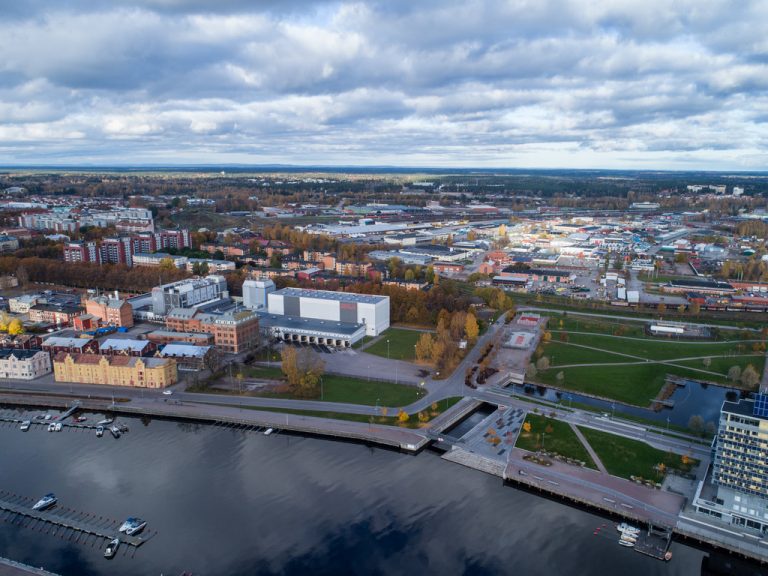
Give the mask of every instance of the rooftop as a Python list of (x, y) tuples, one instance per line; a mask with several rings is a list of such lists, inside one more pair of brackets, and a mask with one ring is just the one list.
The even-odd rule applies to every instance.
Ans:
[(299, 297), (321, 299), (335, 301), (364, 303), (375, 304), (383, 301), (388, 300), (388, 296), (384, 296), (320, 290), (315, 290), (296, 288), (285, 288), (274, 292), (270, 295), (292, 296)]
[(33, 357), (39, 353), (46, 353), (40, 350), (16, 349), (0, 349), (0, 359), (7, 359), (13, 356), (19, 360), (24, 359), (29, 359)]
[(258, 312), (260, 324), (261, 328), (281, 328), (289, 330), (302, 330), (323, 333), (332, 333), (335, 335), (341, 335), (352, 336), (365, 327), (363, 324), (341, 322), (326, 320), (311, 319), (298, 317), (270, 314), (262, 312)]

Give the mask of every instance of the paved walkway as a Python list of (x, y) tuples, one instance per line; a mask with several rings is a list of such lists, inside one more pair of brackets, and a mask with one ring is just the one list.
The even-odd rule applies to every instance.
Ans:
[(585, 448), (600, 472), (608, 474), (608, 472), (601, 460), (577, 426), (570, 422), (569, 425), (577, 437)]

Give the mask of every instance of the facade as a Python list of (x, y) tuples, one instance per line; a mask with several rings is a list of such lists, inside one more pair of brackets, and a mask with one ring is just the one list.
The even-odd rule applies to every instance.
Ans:
[(172, 343), (181, 343), (199, 346), (206, 346), (214, 344), (214, 339), (212, 334), (205, 333), (201, 332), (197, 333), (193, 332), (179, 332), (163, 330), (156, 330), (146, 335), (146, 339), (160, 346)]
[(751, 399), (741, 399), (736, 402), (725, 401), (722, 407), (717, 436), (714, 445), (714, 454), (711, 471), (711, 485), (707, 486), (703, 480), (700, 484), (693, 503), (697, 511), (718, 518), (729, 525), (759, 531), (763, 534), (768, 533), (768, 394), (764, 392)]
[(121, 238), (106, 238), (102, 240), (100, 248), (100, 258), (102, 263), (124, 264), (130, 267), (133, 265), (132, 259), (131, 238), (127, 237)]
[(152, 253), (136, 252), (133, 256), (133, 266), (139, 266), (158, 267), (170, 260), (176, 268), (183, 268), (187, 265), (188, 258), (184, 256), (178, 256), (165, 253)]
[(164, 388), (172, 385), (177, 382), (176, 362), (172, 359), (150, 358), (141, 358), (126, 356), (108, 356), (89, 354), (76, 354), (60, 353), (55, 356), (53, 361), (54, 377), (57, 382), (69, 382), (93, 384), (153, 388)]
[(175, 361), (179, 370), (199, 370), (205, 367), (208, 362), (216, 352), (213, 346), (198, 346), (187, 344), (174, 343), (164, 346), (162, 350), (157, 353), (157, 356), (161, 358), (171, 358)]
[(64, 262), (78, 262), (101, 263), (101, 256), (100, 251), (97, 246), (96, 242), (70, 242), (64, 245), (63, 252)]
[(105, 340), (100, 344), (99, 353), (105, 355), (144, 356), (149, 356), (154, 354), (157, 349), (157, 344), (148, 340), (141, 340), (117, 338), (110, 338)]
[(29, 309), (29, 319), (33, 322), (39, 322), (63, 325), (68, 325), (72, 324), (75, 318), (83, 312), (82, 307), (70, 305), (42, 304), (36, 304)]
[(39, 350), (0, 349), (0, 378), (14, 379), (19, 380), (31, 380), (45, 375), (51, 373), (51, 362), (50, 355), (46, 352)]
[(11, 313), (21, 314), (25, 314), (29, 313), (31, 307), (35, 305), (42, 297), (38, 294), (33, 295), (23, 295), (15, 297), (9, 299), (9, 309)]
[(152, 307), (155, 315), (164, 316), (174, 308), (189, 308), (207, 302), (211, 302), (228, 296), (226, 279), (219, 275), (210, 275), (204, 278), (189, 279), (154, 287), (152, 291)]
[(18, 239), (12, 236), (4, 235), (0, 235), (0, 252), (8, 252), (17, 250), (19, 247), (19, 243)]
[(93, 315), (99, 318), (103, 324), (112, 326), (123, 327), (131, 327), (134, 325), (133, 316), (133, 310), (131, 305), (128, 301), (117, 298), (111, 298), (107, 296), (98, 296), (86, 301), (86, 313)]
[(268, 313), (301, 318), (323, 320), (355, 324), (364, 324), (367, 336), (376, 336), (388, 328), (390, 321), (390, 302), (388, 296), (372, 295), (293, 288), (285, 288), (268, 294)]
[(215, 345), (221, 352), (238, 353), (255, 348), (259, 340), (259, 317), (255, 312), (248, 310), (242, 310), (220, 314), (210, 313), (205, 313), (195, 309), (185, 308), (175, 308), (166, 316), (166, 329), (171, 330), (177, 330), (181, 332), (201, 332), (213, 335)]
[(272, 280), (248, 280), (244, 281), (242, 289), (243, 297), (243, 305), (249, 309), (263, 309), (267, 307), (268, 303), (268, 294), (276, 291), (276, 286)]
[(366, 328), (364, 324), (313, 319), (271, 314), (260, 312), (259, 316), (261, 328), (264, 334), (276, 340), (295, 343), (324, 345), (336, 348), (348, 348), (366, 336)]
[(85, 353), (98, 354), (99, 350), (99, 344), (98, 340), (91, 338), (81, 338), (57, 336), (51, 336), (42, 342), (42, 349), (47, 352), (53, 355), (64, 352), (69, 353)]

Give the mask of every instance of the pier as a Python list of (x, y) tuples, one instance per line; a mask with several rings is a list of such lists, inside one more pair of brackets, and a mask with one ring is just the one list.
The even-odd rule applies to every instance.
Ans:
[(64, 530), (69, 530), (84, 535), (91, 535), (108, 541), (119, 537), (120, 543), (138, 548), (149, 539), (138, 536), (131, 536), (117, 532), (121, 522), (82, 512), (61, 508), (57, 505), (47, 510), (32, 510), (33, 499), (0, 490), (0, 509), (13, 515), (20, 516)]

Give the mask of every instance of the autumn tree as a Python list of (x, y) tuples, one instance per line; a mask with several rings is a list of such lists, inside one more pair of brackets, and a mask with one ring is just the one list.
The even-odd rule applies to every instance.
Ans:
[(15, 318), (11, 320), (7, 327), (8, 333), (11, 335), (17, 335), (23, 333), (24, 329), (22, 323), (19, 319)]
[(415, 347), (416, 356), (419, 361), (426, 361), (432, 359), (432, 351), (434, 340), (431, 334), (424, 332), (419, 338)]
[(755, 387), (759, 381), (759, 375), (753, 366), (750, 364), (742, 371), (741, 375), (740, 380), (743, 386), (749, 389), (751, 389)]
[(728, 371), (727, 377), (731, 382), (735, 383), (739, 381), (741, 377), (741, 367), (737, 365), (733, 365)]
[(689, 419), (688, 424), (688, 428), (692, 431), (696, 433), (701, 433), (704, 429), (704, 420), (702, 416), (698, 415), (692, 415)]
[(550, 361), (548, 357), (547, 356), (543, 356), (537, 360), (536, 364), (536, 368), (540, 371), (546, 371), (550, 366)]
[(319, 391), (320, 380), (324, 372), (325, 364), (317, 355), (306, 349), (298, 349), (292, 346), (284, 346), (282, 353), (281, 369), (286, 376), (291, 393), (296, 397), (305, 398), (317, 397)]
[(479, 326), (476, 318), (474, 314), (467, 314), (464, 329), (467, 340), (471, 343), (474, 343), (477, 339), (479, 335)]

